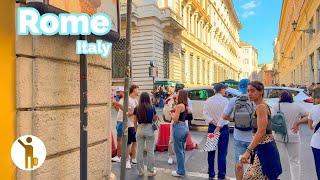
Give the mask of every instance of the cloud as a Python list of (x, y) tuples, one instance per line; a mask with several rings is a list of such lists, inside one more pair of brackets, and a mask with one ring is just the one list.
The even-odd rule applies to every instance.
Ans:
[(257, 1), (253, 0), (249, 2), (242, 5), (241, 6), (242, 9), (247, 10), (253, 9), (258, 6)]
[(254, 16), (255, 14), (255, 12), (253, 11), (245, 11), (242, 15), (243, 18), (248, 18), (250, 16)]

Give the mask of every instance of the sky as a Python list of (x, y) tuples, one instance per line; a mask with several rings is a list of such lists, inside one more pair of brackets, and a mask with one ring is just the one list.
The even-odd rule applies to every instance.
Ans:
[(242, 24), (242, 28), (240, 32), (240, 40), (251, 44), (258, 49), (258, 60), (259, 64), (266, 63), (271, 63), (273, 58), (273, 41), (277, 36), (282, 3), (282, 0), (233, 0), (234, 5), (241, 23)]

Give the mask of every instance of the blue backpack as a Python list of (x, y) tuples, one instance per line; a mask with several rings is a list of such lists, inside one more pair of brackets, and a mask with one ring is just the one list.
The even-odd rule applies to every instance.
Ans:
[(281, 134), (284, 142), (288, 142), (289, 141), (287, 129), (285, 116), (283, 112), (281, 111), (280, 106), (280, 102), (279, 104), (279, 108), (277, 112), (271, 119), (272, 130), (277, 134)]

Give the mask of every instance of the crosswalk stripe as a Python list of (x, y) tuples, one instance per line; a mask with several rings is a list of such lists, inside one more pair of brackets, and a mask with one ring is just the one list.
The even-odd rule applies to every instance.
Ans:
[[(205, 178), (209, 178), (208, 174), (205, 174), (197, 172), (187, 172), (187, 176), (192, 177)], [(159, 173), (159, 171), (162, 172), (166, 173), (167, 174), (171, 174), (172, 170), (173, 169), (158, 168), (156, 166), (156, 169)], [(227, 177), (231, 180), (236, 180), (236, 178)]]

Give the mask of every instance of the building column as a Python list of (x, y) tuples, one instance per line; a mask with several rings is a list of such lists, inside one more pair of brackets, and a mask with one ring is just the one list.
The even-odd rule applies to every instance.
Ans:
[(191, 30), (190, 17), (192, 20), (191, 13), (191, 5), (187, 5), (187, 31), (190, 32), (191, 32)]
[(197, 32), (198, 27), (197, 20), (198, 16), (198, 12), (195, 12), (194, 15), (194, 33), (195, 37), (198, 37), (198, 30)]

